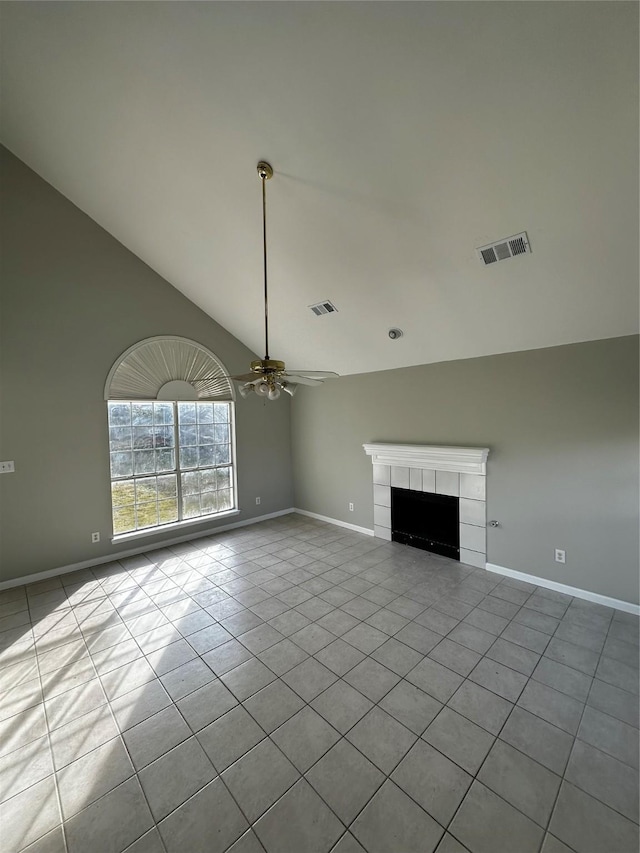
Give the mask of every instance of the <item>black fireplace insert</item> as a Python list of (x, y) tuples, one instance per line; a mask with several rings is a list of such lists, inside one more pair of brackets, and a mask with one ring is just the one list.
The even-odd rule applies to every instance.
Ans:
[(399, 488), (391, 488), (391, 514), (392, 540), (458, 560), (460, 556), (459, 539), (459, 498), (450, 496)]

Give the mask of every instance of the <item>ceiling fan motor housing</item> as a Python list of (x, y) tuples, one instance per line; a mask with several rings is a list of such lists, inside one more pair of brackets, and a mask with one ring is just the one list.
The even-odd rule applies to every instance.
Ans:
[(285, 370), (285, 364), (283, 361), (270, 359), (259, 359), (251, 362), (251, 371), (259, 374), (273, 372), (280, 372)]

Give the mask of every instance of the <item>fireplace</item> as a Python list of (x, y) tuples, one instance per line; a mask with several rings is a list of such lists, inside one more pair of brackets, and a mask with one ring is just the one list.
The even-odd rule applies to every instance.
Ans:
[[(407, 536), (420, 537), (428, 542), (443, 544), (458, 551), (458, 555), (446, 554), (463, 563), (482, 568), (486, 568), (486, 465), (489, 449), (480, 447), (456, 447), (421, 445), (380, 444), (364, 444), (364, 451), (371, 457), (373, 474), (374, 534), (383, 539), (408, 542), (419, 547), (425, 546), (408, 540)], [(458, 504), (457, 517), (458, 537), (453, 536), (442, 543), (441, 533), (435, 534), (428, 526), (420, 531), (414, 528), (395, 530), (393, 521), (395, 501), (391, 494), (397, 490), (428, 495), (423, 506), (446, 506), (448, 498), (454, 499)], [(419, 518), (424, 519), (426, 512), (418, 511)]]
[(460, 555), (459, 542), (459, 498), (451, 496), (399, 488), (391, 488), (391, 539), (395, 541), (458, 560)]

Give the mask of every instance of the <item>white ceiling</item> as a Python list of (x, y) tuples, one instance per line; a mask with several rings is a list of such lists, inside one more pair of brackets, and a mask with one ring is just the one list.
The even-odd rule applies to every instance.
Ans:
[[(143, 3), (3, 2), (3, 141), (15, 154), (252, 349), (262, 354), (260, 182), (254, 167), (259, 158), (268, 158), (277, 173), (268, 186), (272, 357), (285, 358), (291, 367), (354, 373), (636, 333), (638, 326), (637, 4), (598, 2)], [(534, 252), (484, 269), (474, 253), (477, 246), (527, 230)], [(316, 319), (306, 306), (330, 298), (340, 313)], [(386, 335), (391, 325), (404, 329), (404, 338), (393, 343)]]

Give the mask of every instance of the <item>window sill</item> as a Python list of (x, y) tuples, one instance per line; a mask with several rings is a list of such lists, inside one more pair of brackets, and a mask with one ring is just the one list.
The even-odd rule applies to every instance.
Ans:
[(150, 528), (146, 528), (128, 533), (113, 536), (110, 541), (115, 544), (132, 540), (159, 535), (167, 531), (174, 531), (181, 530), (196, 525), (209, 523), (213, 520), (224, 519), (241, 514), (239, 509), (231, 510), (202, 517), (167, 524)]

